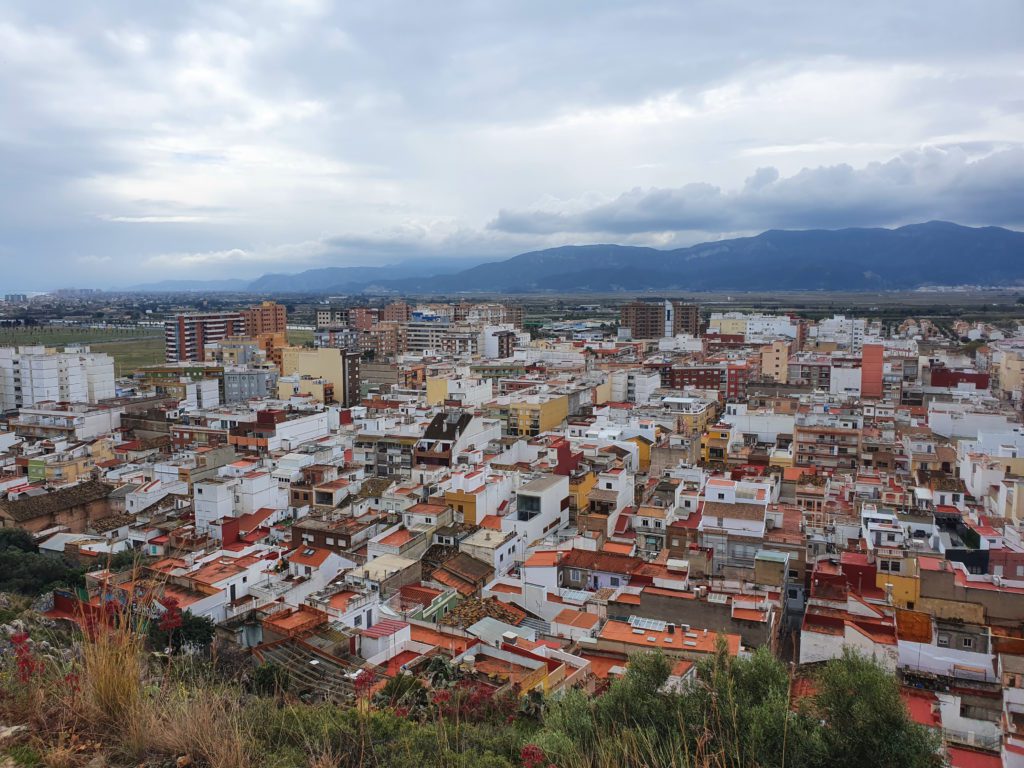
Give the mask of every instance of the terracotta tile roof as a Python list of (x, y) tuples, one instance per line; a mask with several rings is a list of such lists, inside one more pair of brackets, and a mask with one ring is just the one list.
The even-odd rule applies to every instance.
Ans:
[(5, 513), (16, 522), (24, 522), (104, 499), (109, 496), (115, 486), (99, 481), (89, 481), (81, 484), (39, 495), (26, 497), (15, 500), (0, 500), (0, 513)]
[(643, 565), (644, 561), (640, 558), (609, 552), (593, 552), (586, 550), (574, 549), (565, 553), (559, 564), (563, 567), (601, 572), (625, 574), (631, 574)]
[(566, 625), (582, 629), (591, 629), (599, 623), (599, 617), (595, 614), (589, 613), (569, 608), (565, 608), (553, 619), (554, 623)]
[(288, 557), (289, 561), (301, 565), (313, 567), (320, 567), (332, 553), (328, 549), (309, 547), (302, 547), (292, 552)]
[(722, 502), (706, 501), (703, 510), (703, 516), (750, 520), (764, 520), (766, 508), (758, 504), (739, 503), (731, 504)]

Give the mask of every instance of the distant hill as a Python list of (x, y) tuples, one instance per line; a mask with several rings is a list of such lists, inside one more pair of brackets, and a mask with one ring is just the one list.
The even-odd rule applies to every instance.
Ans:
[(172, 292), (176, 293), (193, 292), (242, 292), (247, 291), (251, 281), (243, 279), (226, 279), (222, 280), (168, 280), (132, 286), (127, 289), (145, 292)]
[(298, 273), (273, 273), (264, 275), (254, 280), (234, 279), (204, 281), (200, 280), (169, 280), (133, 286), (132, 290), (158, 292), (199, 292), (230, 291), (260, 293), (316, 293), (357, 292), (380, 281), (395, 280), (398, 276), (415, 277), (438, 276), (458, 272), (477, 262), (463, 259), (420, 259), (382, 266), (328, 267), (308, 270)]
[(863, 228), (835, 230), (767, 231), (757, 236), (724, 240), (671, 250), (615, 245), (565, 246), (521, 254), (506, 260), (481, 264), (449, 274), (409, 274), (410, 267), (359, 267), (316, 269), (294, 275), (267, 275), (249, 284), (249, 290), (261, 292), (355, 292), (368, 289), (415, 293), (499, 292), (510, 293), (557, 292), (603, 292), (657, 290), (875, 290), (910, 289), (930, 285), (1024, 285), (1024, 233), (996, 227), (973, 228), (937, 221), (891, 229)]

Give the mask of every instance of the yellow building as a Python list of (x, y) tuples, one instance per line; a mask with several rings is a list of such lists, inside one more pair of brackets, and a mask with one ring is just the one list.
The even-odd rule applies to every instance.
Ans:
[(762, 375), (778, 383), (785, 384), (788, 380), (788, 363), (791, 351), (791, 346), (789, 342), (781, 340), (777, 340), (760, 348), (761, 366)]
[(701, 435), (707, 431), (710, 426), (714, 424), (718, 417), (718, 405), (713, 401), (694, 398), (686, 398), (687, 402), (675, 410), (676, 420), (676, 430), (680, 433), (688, 436)]
[(651, 450), (653, 443), (647, 438), (639, 435), (628, 439), (638, 446), (638, 462), (640, 471), (646, 473), (650, 469), (651, 459)]
[(715, 425), (707, 430), (701, 439), (702, 458), (704, 462), (719, 462), (723, 463), (727, 462), (730, 431), (729, 425)]
[(444, 377), (428, 377), (426, 383), (426, 398), (428, 405), (439, 405), (447, 399), (448, 395), (448, 387), (449, 379)]
[(745, 336), (747, 328), (747, 319), (745, 316), (733, 317), (726, 315), (719, 317), (713, 315), (710, 320), (708, 328), (709, 332), (717, 333), (723, 335), (740, 335)]
[(114, 452), (115, 440), (106, 437), (100, 438), (90, 443), (88, 450), (94, 462), (101, 462), (114, 460), (116, 458)]
[(534, 436), (558, 428), (568, 416), (568, 395), (529, 395), (519, 399), (513, 400), (506, 405), (499, 405), (499, 415), (505, 427), (505, 434), (511, 436)]
[(340, 349), (334, 348), (326, 348), (314, 349), (290, 346), (281, 349), (280, 371), (282, 376), (296, 375), (313, 379), (323, 379), (331, 385), (334, 401), (349, 404), (353, 397), (358, 397), (358, 360), (353, 360), (351, 355)]
[(595, 405), (602, 405), (606, 403), (611, 399), (612, 391), (612, 385), (610, 377), (602, 383), (593, 387), (593, 401)]
[(91, 474), (95, 467), (94, 458), (90, 455), (73, 455), (69, 453), (60, 453), (30, 458), (27, 465), (27, 475), (29, 480), (35, 482), (41, 481), (55, 485), (62, 485), (75, 483)]
[(326, 379), (293, 375), (279, 378), (277, 384), (277, 395), (278, 399), (286, 400), (294, 396), (305, 395), (311, 396), (315, 400), (321, 403), (330, 403), (336, 401), (333, 384)]
[(588, 494), (593, 490), (597, 483), (597, 473), (591, 470), (570, 476), (570, 512), (573, 514), (586, 513), (589, 508)]
[(917, 559), (913, 557), (903, 557), (898, 559), (880, 558), (876, 560), (876, 588), (887, 593), (891, 590), (893, 605), (899, 608), (912, 608), (917, 605), (920, 598), (920, 578)]
[(1024, 355), (1018, 352), (1007, 351), (1002, 353), (1002, 358), (997, 367), (998, 388), (1004, 396), (1009, 397), (1015, 392), (1021, 392), (1024, 388)]

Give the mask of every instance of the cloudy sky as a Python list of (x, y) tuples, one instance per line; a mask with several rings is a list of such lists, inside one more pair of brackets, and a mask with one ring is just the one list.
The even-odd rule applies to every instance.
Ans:
[(702, 1), (340, 2), (309, 0), (139, 3), (135, 0), (66, 3), (7, 0), (0, 8), (0, 281), (5, 289), (125, 285), (161, 279), (242, 277), (328, 265), (386, 264), (410, 258), (497, 258), (548, 245), (606, 241), (671, 246), (779, 227), (889, 226), (932, 218), (1024, 228), (1024, 7), (1020, 0), (877, 2)]

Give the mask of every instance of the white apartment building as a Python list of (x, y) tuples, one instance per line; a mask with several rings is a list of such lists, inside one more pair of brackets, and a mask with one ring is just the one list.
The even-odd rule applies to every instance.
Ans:
[(816, 338), (818, 342), (832, 342), (855, 353), (859, 353), (862, 349), (867, 333), (867, 320), (863, 318), (854, 318), (843, 315), (835, 315), (831, 318), (826, 318), (819, 321), (816, 327), (811, 329), (811, 336)]
[(219, 471), (219, 477), (206, 479), (195, 483), (193, 489), (193, 502), (196, 530), (201, 533), (207, 532), (216, 520), (254, 513), (261, 509), (285, 510), (288, 506), (287, 491), (283, 490), (269, 472), (258, 470), (240, 472), (229, 465)]
[[(503, 517), (501, 523), (502, 531), (515, 533), (522, 545), (529, 546), (546, 535), (563, 527), (568, 524), (569, 495), (569, 477), (551, 474), (538, 477), (527, 482), (517, 489), (515, 510)], [(519, 552), (519, 559), (525, 559), (524, 552)]]
[(708, 331), (725, 335), (743, 335), (747, 342), (756, 343), (765, 343), (778, 339), (796, 339), (798, 331), (797, 324), (787, 315), (772, 315), (757, 313), (725, 312), (711, 313)]
[(661, 377), (658, 372), (639, 369), (613, 370), (609, 376), (611, 387), (610, 401), (619, 402), (628, 402), (642, 404), (649, 403), (654, 393), (661, 385)]
[(67, 347), (62, 353), (42, 346), (0, 347), (0, 412), (34, 406), (44, 402), (94, 403), (115, 396), (115, 375), (113, 357), (103, 353), (92, 353), (88, 347)]

